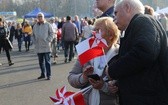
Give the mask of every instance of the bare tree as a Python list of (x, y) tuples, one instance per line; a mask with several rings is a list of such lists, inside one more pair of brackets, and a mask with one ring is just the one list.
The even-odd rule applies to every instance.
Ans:
[[(0, 11), (16, 11), (18, 15), (18, 17), (21, 17), (27, 13), (33, 10), (34, 8), (39, 7), (44, 11), (47, 12), (49, 12), (55, 15), (56, 16), (60, 17), (69, 15), (71, 16), (78, 15), (82, 17), (87, 16), (93, 16), (93, 4), (95, 0), (30, 0), (32, 1), (26, 0), (22, 0), (23, 4), (15, 3), (12, 2), (12, 0), (1, 0), (0, 5)], [(166, 0), (141, 0), (143, 3), (152, 6), (153, 8), (157, 8), (155, 7), (158, 6), (161, 8), (166, 7), (168, 5), (168, 1)]]

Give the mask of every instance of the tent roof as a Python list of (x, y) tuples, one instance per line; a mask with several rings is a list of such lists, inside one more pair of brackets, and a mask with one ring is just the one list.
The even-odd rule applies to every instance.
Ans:
[(25, 15), (24, 14), (24, 18), (36, 18), (38, 13), (41, 12), (43, 13), (46, 18), (54, 17), (53, 16), (53, 15), (49, 13), (44, 12), (39, 8), (35, 8), (35, 9)]

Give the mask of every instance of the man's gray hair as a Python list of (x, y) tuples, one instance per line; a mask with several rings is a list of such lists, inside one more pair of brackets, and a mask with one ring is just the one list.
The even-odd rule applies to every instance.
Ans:
[(41, 12), (39, 12), (37, 16), (41, 15), (44, 19), (44, 14)]
[(140, 0), (123, 0), (119, 1), (120, 2), (116, 5), (120, 5), (125, 6), (126, 4), (130, 6), (133, 13), (134, 14), (140, 13), (144, 14), (145, 9), (144, 6)]

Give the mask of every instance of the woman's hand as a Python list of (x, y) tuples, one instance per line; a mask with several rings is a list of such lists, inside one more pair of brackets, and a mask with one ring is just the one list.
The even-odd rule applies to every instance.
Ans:
[(84, 80), (87, 81), (88, 81), (88, 75), (89, 75), (93, 74), (94, 68), (90, 65), (86, 67), (83, 71), (82, 75)]
[(103, 79), (100, 77), (100, 80), (95, 80), (91, 78), (89, 78), (89, 81), (90, 83), (93, 87), (94, 88), (99, 90), (103, 87), (104, 83)]

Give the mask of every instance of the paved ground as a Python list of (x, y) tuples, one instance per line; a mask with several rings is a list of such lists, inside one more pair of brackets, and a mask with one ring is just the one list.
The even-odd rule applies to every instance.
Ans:
[(55, 94), (55, 89), (60, 88), (65, 85), (67, 88), (67, 90), (73, 91), (77, 91), (77, 90), (73, 88), (68, 84), (67, 79), (68, 72), (69, 72), (75, 62), (75, 60), (69, 63), (64, 64), (64, 58), (62, 52), (62, 50), (59, 54), (58, 62), (56, 65), (52, 65), (52, 77), (50, 81), (46, 80), (37, 80), (37, 78), (40, 74), (40, 71), (38, 63), (36, 54), (34, 52), (32, 46), (29, 52), (25, 52), (24, 48), (22, 52), (18, 52), (18, 48), (17, 50), (15, 43), (14, 45), (14, 49), (11, 53), (12, 60), (16, 63), (12, 66), (8, 66), (7, 58), (6, 57), (4, 51), (0, 56), (0, 62), (4, 64), (0, 67), (0, 105), (53, 105), (53, 103), (49, 98), (49, 96), (54, 96)]

